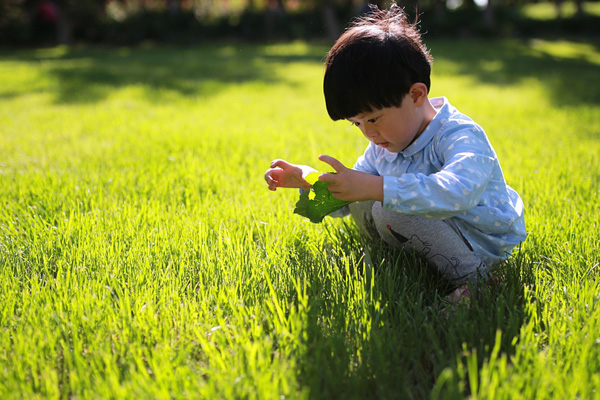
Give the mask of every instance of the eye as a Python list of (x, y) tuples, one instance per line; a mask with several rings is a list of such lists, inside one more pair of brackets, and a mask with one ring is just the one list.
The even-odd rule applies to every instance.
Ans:
[(372, 118), (367, 121), (370, 123), (374, 123), (376, 122), (378, 118)]

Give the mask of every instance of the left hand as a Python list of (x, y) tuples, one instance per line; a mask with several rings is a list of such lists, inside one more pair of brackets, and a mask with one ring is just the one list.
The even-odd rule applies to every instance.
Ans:
[(320, 175), (318, 180), (331, 183), (328, 187), (334, 197), (341, 200), (350, 201), (363, 201), (370, 200), (383, 201), (383, 177), (369, 174), (351, 169), (345, 167), (341, 162), (334, 158), (326, 155), (320, 155), (319, 160), (328, 164), (336, 171), (336, 174), (328, 173)]

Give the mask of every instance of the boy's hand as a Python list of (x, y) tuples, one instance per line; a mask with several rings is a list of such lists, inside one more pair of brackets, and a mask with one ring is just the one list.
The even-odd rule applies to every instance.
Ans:
[(330, 182), (329, 189), (334, 197), (341, 200), (352, 201), (363, 201), (370, 200), (383, 201), (383, 177), (373, 175), (347, 168), (339, 161), (332, 157), (325, 155), (321, 155), (318, 159), (328, 164), (336, 171), (336, 174), (327, 173), (320, 176), (319, 180), (325, 182)]
[(280, 159), (277, 159), (271, 162), (270, 167), (265, 173), (265, 181), (267, 182), (269, 190), (275, 191), (278, 188), (296, 188), (309, 189), (311, 185), (304, 179), (309, 173), (317, 171), (312, 168), (304, 165), (294, 165)]

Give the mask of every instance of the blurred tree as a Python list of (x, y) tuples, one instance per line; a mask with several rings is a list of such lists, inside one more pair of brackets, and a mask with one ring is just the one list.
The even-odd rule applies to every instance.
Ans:
[(583, 4), (584, 0), (575, 0), (576, 5), (577, 15), (578, 17), (582, 17), (584, 13), (583, 6)]
[(556, 11), (556, 16), (559, 21), (562, 17), (562, 0), (554, 0), (555, 7)]
[(56, 41), (57, 35), (57, 27), (59, 10), (56, 4), (51, 0), (40, 0), (36, 6), (33, 18), (33, 29), (36, 39), (46, 44), (53, 43)]
[(419, 7), (419, 0), (402, 0), (397, 2), (400, 6), (404, 8), (406, 12), (411, 14), (414, 13), (418, 13)]
[(496, 5), (496, 1), (498, 0), (487, 0), (487, 4), (484, 10), (483, 15), (483, 19), (485, 24), (488, 29), (494, 29), (496, 25), (495, 11)]
[[(582, 17), (584, 13), (583, 6), (583, 1), (585, 0), (575, 0), (576, 12), (576, 17)], [(558, 19), (562, 18), (562, 6), (563, 2), (562, 0), (558, 1), (558, 0), (554, 3), (556, 4), (557, 12), (557, 17)]]
[[(73, 40), (73, 31), (76, 24), (83, 26), (91, 20), (96, 21), (101, 20), (106, 14), (106, 0), (55, 0), (58, 9), (57, 30), (57, 40), (59, 44), (70, 44)], [(95, 29), (91, 26), (88, 26), (87, 29)]]
[(68, 0), (63, 0), (58, 2), (58, 15), (59, 15), (58, 19), (57, 28), (57, 39), (59, 44), (70, 44), (72, 41), (72, 35), (73, 25), (69, 8), (70, 5)]
[(328, 38), (332, 40), (336, 40), (340, 33), (339, 22), (334, 8), (331, 0), (322, 0), (322, 11), (325, 31)]
[(477, 5), (475, 1), (476, 0), (463, 0), (463, 7), (469, 10), (475, 10), (477, 9)]
[(171, 14), (175, 14), (179, 11), (180, 7), (180, 1), (174, 0), (165, 0), (166, 2), (166, 7), (167, 11)]
[[(255, 39), (266, 36), (306, 37), (325, 36), (332, 40), (336, 39), (347, 21), (370, 10), (369, 4), (386, 9), (394, 0), (0, 0), (0, 44), (14, 44), (49, 43), (48, 38), (54, 43), (71, 43), (74, 39), (89, 41), (116, 41), (136, 43), (150, 36), (159, 40), (191, 40), (216, 35), (230, 35), (234, 33)], [(576, 19), (585, 13), (584, 0), (395, 0), (412, 17), (422, 14), (425, 27), (431, 32), (454, 34), (467, 34), (483, 27), (488, 32), (510, 31), (534, 34), (551, 29), (552, 21), (543, 21), (534, 17), (513, 18), (506, 11), (510, 8), (518, 8), (534, 3), (543, 2), (555, 8), (556, 19), (571, 18), (574, 7)], [(560, 29), (581, 31), (594, 29), (595, 23), (589, 23), (581, 27), (576, 23), (560, 24)], [(46, 6), (46, 12), (40, 14), (38, 6), (43, 3), (56, 5), (56, 13)], [(44, 23), (53, 29), (40, 29)]]
[(436, 24), (440, 24), (441, 23), (445, 20), (446, 16), (447, 10), (446, 0), (432, 0), (433, 2), (432, 9), (433, 7), (433, 18)]
[(282, 0), (268, 0), (267, 3), (264, 14), (265, 18), (265, 27), (267, 32), (267, 36), (274, 36), (278, 29), (282, 23), (285, 17), (286, 13), (286, 9), (284, 5)]
[[(560, 21), (563, 17), (562, 6), (564, 2), (563, 0), (554, 0), (554, 2), (556, 13), (556, 18)], [(584, 13), (583, 5), (584, 1), (585, 0), (574, 0), (576, 8), (576, 17), (582, 17)]]

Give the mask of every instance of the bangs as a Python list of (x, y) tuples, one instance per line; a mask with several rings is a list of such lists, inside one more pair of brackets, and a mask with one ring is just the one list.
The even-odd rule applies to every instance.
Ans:
[[(404, 97), (410, 88), (410, 83), (407, 79), (403, 79), (404, 74), (394, 73), (388, 62), (373, 62), (364, 57), (348, 55), (344, 55), (334, 61), (326, 71), (324, 79), (324, 90), (327, 112), (332, 120), (347, 119), (362, 113), (369, 112), (375, 109), (400, 106)], [(343, 58), (352, 59), (350, 68), (349, 60), (343, 60)]]

